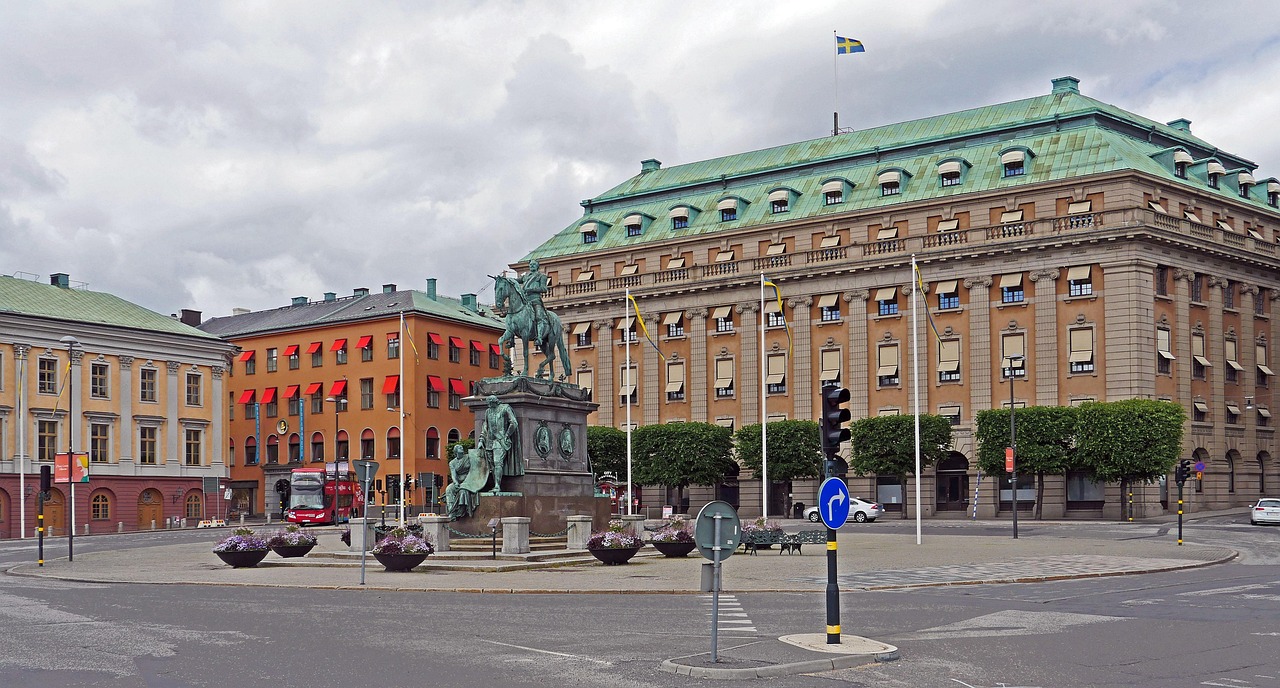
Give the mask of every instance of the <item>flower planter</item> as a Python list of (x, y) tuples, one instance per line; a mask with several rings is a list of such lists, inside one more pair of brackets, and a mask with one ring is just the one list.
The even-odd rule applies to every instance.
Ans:
[(254, 567), (264, 559), (268, 553), (268, 550), (251, 550), (235, 551), (215, 552), (216, 555), (225, 563), (234, 568), (245, 568)]
[(374, 553), (374, 557), (384, 566), (386, 571), (391, 572), (406, 572), (421, 564), (429, 554), (424, 553), (410, 554), (398, 554)]
[(686, 556), (696, 548), (696, 543), (692, 541), (684, 542), (675, 541), (667, 542), (654, 541), (650, 543), (661, 553), (666, 557), (676, 558)]
[(589, 550), (592, 555), (606, 565), (616, 565), (625, 564), (639, 551), (640, 547), (634, 547), (630, 548), (616, 548), (594, 549)]
[(279, 556), (285, 558), (305, 557), (315, 546), (314, 544), (302, 544), (300, 545), (286, 545), (272, 546), (271, 550)]

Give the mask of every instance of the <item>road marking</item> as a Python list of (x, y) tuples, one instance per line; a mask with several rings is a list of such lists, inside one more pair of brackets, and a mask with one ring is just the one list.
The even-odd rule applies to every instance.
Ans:
[(905, 636), (913, 640), (928, 639), (946, 639), (1059, 633), (1076, 626), (1121, 620), (1117, 617), (1057, 612), (1033, 612), (1013, 610), (1005, 610), (942, 626), (921, 630)]
[(1264, 583), (1260, 584), (1252, 584), (1202, 590), (1179, 593), (1180, 596), (1207, 596), (1223, 594), (1228, 594), (1252, 590), (1269, 588), (1273, 585), (1269, 583)]
[(546, 650), (480, 638), (481, 641), (493, 644), (539, 653), (591, 662), (608, 666), (613, 666), (612, 662), (594, 659), (577, 655)]

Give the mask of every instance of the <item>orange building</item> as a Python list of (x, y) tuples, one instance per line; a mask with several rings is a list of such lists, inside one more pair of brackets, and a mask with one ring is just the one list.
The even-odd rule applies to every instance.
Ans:
[(291, 469), (340, 460), (370, 459), (379, 462), (378, 479), (384, 489), (373, 502), (395, 504), (401, 472), (414, 480), (406, 500), (415, 512), (439, 499), (447, 476), (446, 446), (470, 435), (475, 419), (460, 401), (480, 378), (502, 375), (501, 351), (496, 343), (503, 329), (502, 321), (470, 293), (457, 299), (436, 295), (435, 279), (427, 280), (427, 291), (401, 290), (387, 283), (379, 294), (362, 288), (341, 299), (331, 292), (318, 301), (296, 296), (290, 306), (257, 312), (241, 311), (204, 322), (199, 329), (222, 337), (237, 346), (224, 401), (229, 412), (225, 462), (229, 466), (232, 515), (279, 514)]

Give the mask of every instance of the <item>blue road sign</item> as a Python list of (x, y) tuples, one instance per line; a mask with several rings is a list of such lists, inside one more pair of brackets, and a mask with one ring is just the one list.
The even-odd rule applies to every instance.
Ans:
[(1194, 465), (1194, 471), (1201, 472), (1205, 471), (1205, 464), (1201, 461), (1197, 461)]
[(847, 522), (850, 511), (850, 497), (848, 489), (843, 480), (837, 477), (829, 477), (821, 484), (818, 497), (818, 506), (821, 519), (829, 528), (838, 529)]

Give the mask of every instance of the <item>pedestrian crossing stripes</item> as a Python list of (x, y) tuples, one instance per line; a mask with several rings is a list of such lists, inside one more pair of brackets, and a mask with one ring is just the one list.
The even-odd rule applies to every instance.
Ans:
[[(721, 635), (744, 634), (742, 633), (756, 634), (757, 630), (754, 624), (750, 619), (735, 595), (720, 593), (719, 601), (718, 627)], [(705, 609), (705, 616), (709, 619), (712, 613), (712, 595), (702, 595), (702, 604)]]

